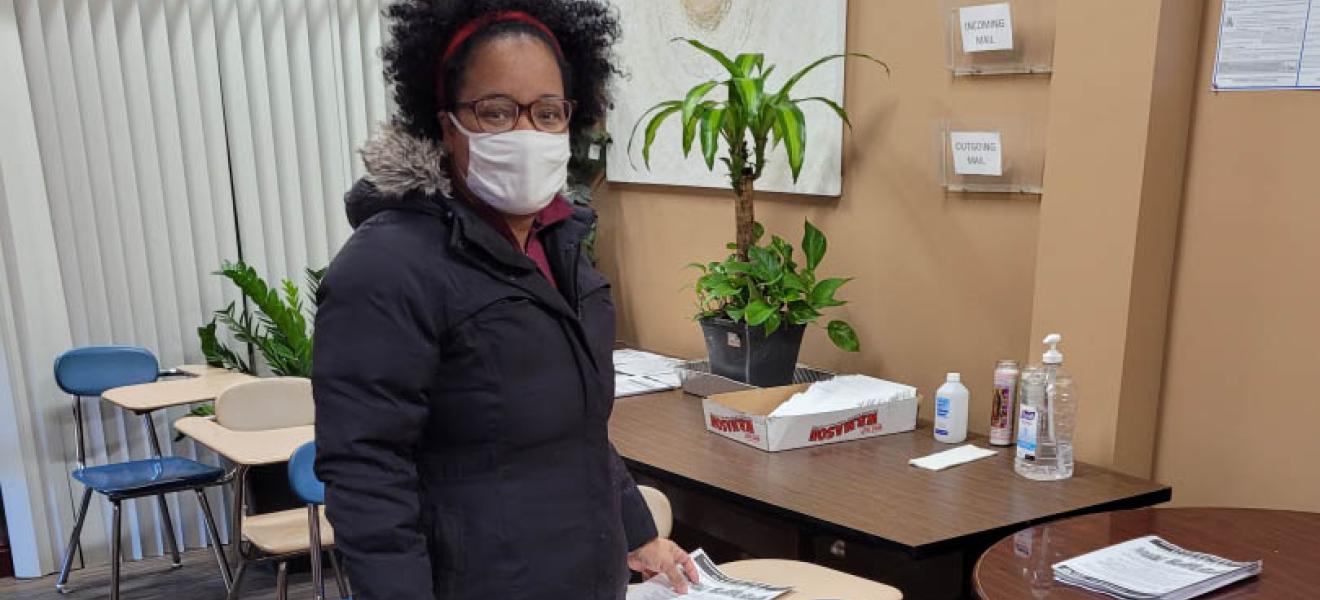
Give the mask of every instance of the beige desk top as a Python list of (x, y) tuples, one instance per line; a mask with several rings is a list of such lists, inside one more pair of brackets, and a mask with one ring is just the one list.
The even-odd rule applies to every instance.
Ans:
[(760, 559), (733, 562), (720, 565), (720, 570), (732, 577), (776, 585), (793, 586), (795, 590), (777, 600), (807, 600), (819, 598), (833, 598), (851, 600), (902, 600), (903, 594), (898, 590), (889, 586), (805, 562), (770, 559)]
[(209, 417), (189, 416), (175, 422), (176, 430), (235, 463), (246, 466), (253, 466), (286, 462), (297, 448), (314, 439), (314, 425), (308, 425), (281, 429), (257, 431), (234, 431), (221, 426)]
[(106, 400), (125, 409), (137, 412), (148, 412), (170, 407), (214, 400), (222, 391), (235, 384), (253, 379), (250, 375), (225, 371), (191, 378), (168, 380), (116, 388), (106, 391), (102, 397)]

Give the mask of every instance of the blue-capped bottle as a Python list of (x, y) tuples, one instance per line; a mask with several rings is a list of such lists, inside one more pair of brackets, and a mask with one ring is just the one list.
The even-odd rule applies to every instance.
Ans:
[(1050, 347), (1042, 356), (1042, 364), (1029, 367), (1022, 375), (1015, 468), (1018, 474), (1034, 480), (1058, 480), (1070, 478), (1074, 472), (1073, 443), (1077, 406), (1077, 395), (1074, 380), (1062, 367), (1064, 355), (1057, 349), (1063, 338), (1058, 334), (1051, 334), (1043, 341)]

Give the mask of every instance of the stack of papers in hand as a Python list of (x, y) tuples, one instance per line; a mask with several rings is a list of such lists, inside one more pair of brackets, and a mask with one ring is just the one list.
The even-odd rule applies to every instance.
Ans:
[(614, 350), (613, 357), (616, 383), (615, 397), (618, 398), (679, 388), (680, 383), (676, 368), (683, 360), (631, 349)]
[(774, 410), (770, 416), (775, 417), (797, 416), (861, 408), (895, 401), (910, 400), (917, 396), (916, 388), (863, 375), (846, 375), (812, 384), (807, 390), (797, 393)]
[(1063, 583), (1122, 599), (1143, 600), (1183, 600), (1197, 597), (1230, 584), (1260, 574), (1263, 562), (1236, 562), (1211, 555), (1187, 551), (1156, 536), (1147, 536), (1112, 546), (1053, 565), (1054, 579)]
[(699, 574), (698, 582), (691, 583), (687, 594), (680, 596), (676, 593), (665, 575), (658, 575), (644, 583), (631, 587), (627, 593), (626, 600), (667, 600), (677, 598), (693, 600), (772, 600), (793, 590), (789, 587), (775, 586), (732, 578), (720, 571), (703, 550), (698, 549), (690, 554)]

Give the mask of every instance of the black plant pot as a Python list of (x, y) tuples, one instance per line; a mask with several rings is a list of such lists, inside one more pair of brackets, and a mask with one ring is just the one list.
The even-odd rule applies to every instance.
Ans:
[(712, 373), (758, 387), (771, 387), (791, 384), (806, 325), (786, 325), (767, 337), (763, 326), (750, 326), (746, 323), (720, 318), (706, 318), (700, 320), (706, 342)]

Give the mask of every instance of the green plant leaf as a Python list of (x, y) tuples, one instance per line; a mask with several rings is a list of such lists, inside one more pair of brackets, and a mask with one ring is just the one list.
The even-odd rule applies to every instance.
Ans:
[(806, 148), (805, 116), (797, 105), (790, 102), (780, 102), (775, 105), (776, 116), (783, 136), (782, 141), (787, 152), (794, 183), (798, 180), (803, 166)]
[(805, 76), (818, 67), (834, 60), (852, 57), (867, 59), (878, 64), (884, 68), (887, 74), (889, 73), (889, 68), (887, 64), (866, 54), (858, 53), (847, 53), (845, 54), (837, 54), (825, 56), (819, 59), (800, 70), (789, 79), (781, 89), (779, 93), (779, 99), (784, 100), (790, 96), (792, 90)]
[(782, 324), (782, 319), (778, 313), (772, 313), (766, 320), (764, 324), (765, 328), (765, 334), (767, 337), (779, 330)]
[(790, 304), (788, 313), (790, 322), (798, 325), (811, 323), (823, 315), (807, 303), (802, 301), (797, 301)]
[(692, 120), (698, 108), (707, 94), (713, 89), (721, 83), (717, 81), (711, 80), (696, 86), (689, 90), (682, 105), (682, 119), (685, 124)]
[(705, 111), (709, 109), (705, 103), (696, 107), (693, 117), (682, 121), (682, 151), (685, 158), (690, 155), (692, 148), (697, 136), (698, 128), (704, 119)]
[(724, 263), (723, 267), (728, 273), (746, 274), (751, 272), (752, 266), (745, 262), (744, 262), (734, 260)]
[(765, 324), (771, 317), (775, 315), (775, 309), (763, 300), (757, 299), (749, 303), (746, 308), (745, 317), (749, 325), (757, 326)]
[(709, 109), (701, 117), (701, 143), (704, 159), (708, 168), (713, 170), (717, 151), (719, 147), (718, 141), (727, 110), (723, 107), (717, 106)]
[(808, 297), (808, 302), (816, 309), (839, 306), (847, 303), (837, 300), (834, 296), (839, 288), (850, 281), (850, 279), (836, 278), (819, 281), (811, 290)]
[(734, 77), (741, 77), (745, 75), (727, 55), (718, 50), (708, 46), (697, 40), (683, 37), (672, 38), (670, 42), (681, 41), (685, 42), (716, 60)]
[[(633, 156), (632, 151), (637, 134), (643, 123), (646, 123), (648, 118), (657, 111), (663, 111), (682, 107), (682, 102), (675, 100), (659, 102), (645, 111), (634, 125), (633, 130), (630, 136), (627, 149), (627, 153), (630, 158)], [(646, 144), (649, 149), (650, 142), (654, 140), (654, 133)]]
[(827, 332), (830, 339), (836, 347), (847, 352), (858, 352), (860, 349), (860, 343), (857, 335), (853, 327), (844, 321), (836, 320), (830, 322), (827, 327)]
[(734, 307), (729, 307), (725, 309), (725, 315), (736, 323), (743, 319), (746, 309)]
[(799, 275), (791, 271), (786, 271), (783, 280), (783, 288), (788, 291), (798, 294), (805, 294), (808, 290), (808, 286), (805, 280)]
[(673, 106), (663, 110), (654, 116), (648, 124), (646, 128), (644, 139), (643, 153), (644, 163), (649, 170), (649, 159), (651, 150), (658, 131), (664, 121), (681, 110), (681, 106)]
[(800, 106), (800, 105), (807, 102), (819, 102), (824, 104), (833, 110), (836, 114), (845, 124), (851, 130), (852, 126), (848, 113), (838, 104), (834, 101), (830, 99), (822, 97), (811, 97), (803, 99), (795, 100), (792, 102)]
[(749, 122), (755, 122), (761, 109), (763, 92), (763, 81), (744, 77), (736, 77), (729, 80), (730, 93), (729, 103), (742, 106), (743, 112), (743, 118)]
[(825, 235), (809, 221), (806, 221), (804, 227), (804, 236), (801, 245), (807, 261), (807, 267), (809, 271), (814, 271), (821, 262), (827, 251), (827, 239)]
[[(739, 71), (745, 76), (751, 76), (754, 70), (760, 70), (764, 64), (764, 54), (754, 53), (744, 53), (735, 57), (734, 62)], [(763, 73), (760, 78), (765, 78)]]
[(757, 222), (753, 222), (753, 243), (759, 243), (765, 234), (765, 228), (761, 223)]

